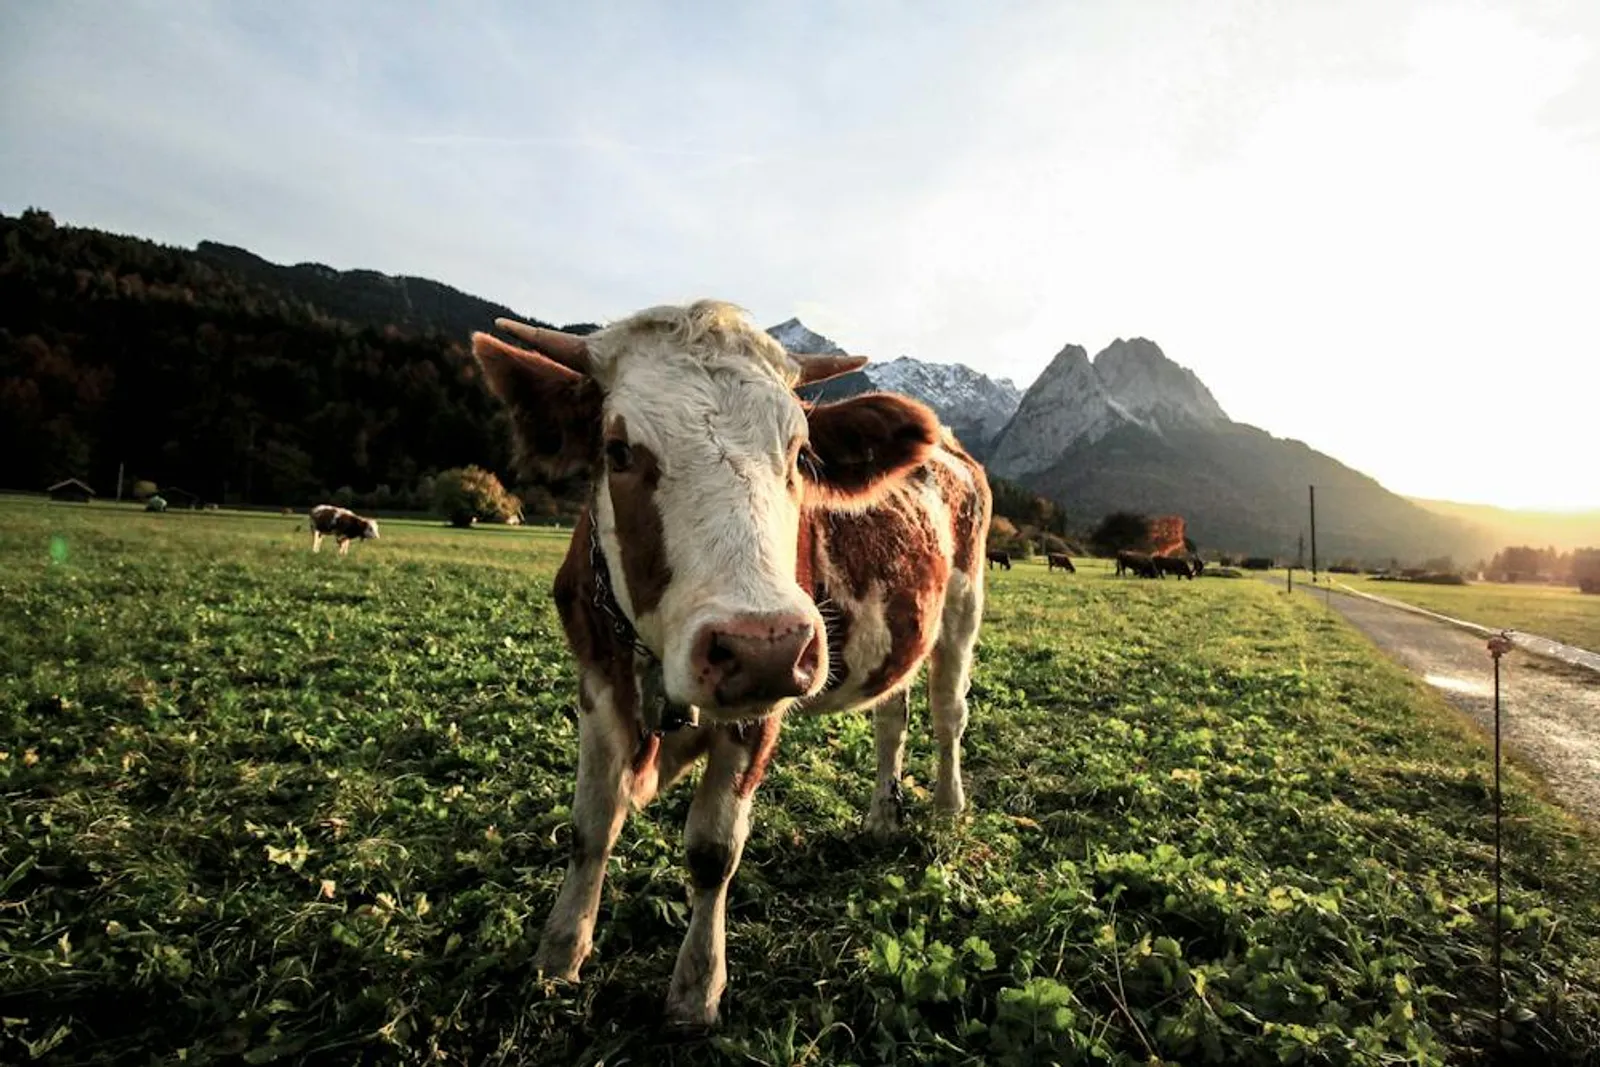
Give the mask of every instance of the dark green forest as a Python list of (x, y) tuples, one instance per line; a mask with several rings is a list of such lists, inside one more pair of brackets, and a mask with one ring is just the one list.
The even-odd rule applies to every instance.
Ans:
[(28, 210), (20, 218), (0, 216), (0, 308), (0, 479), (6, 488), (36, 490), (67, 476), (83, 478), (102, 495), (113, 495), (119, 463), (134, 478), (185, 488), (217, 503), (306, 505), (347, 487), (369, 502), (413, 507), (419, 481), (432, 471), (473, 462), (508, 473), (508, 437), (501, 413), (479, 384), (466, 344), (465, 320), (481, 326), (510, 311), (428, 281), (437, 320), (454, 325), (449, 334), (424, 318), (395, 315), (383, 295), (410, 281), (367, 272), (338, 273), (314, 264), (285, 269), (217, 245), (188, 250), (84, 228), (58, 226), (46, 212)]

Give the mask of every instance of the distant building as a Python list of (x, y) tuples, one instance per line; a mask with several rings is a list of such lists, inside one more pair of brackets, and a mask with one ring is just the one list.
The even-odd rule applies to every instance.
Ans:
[(48, 487), (47, 491), (51, 499), (56, 501), (85, 503), (93, 499), (96, 495), (90, 486), (75, 478), (69, 478)]

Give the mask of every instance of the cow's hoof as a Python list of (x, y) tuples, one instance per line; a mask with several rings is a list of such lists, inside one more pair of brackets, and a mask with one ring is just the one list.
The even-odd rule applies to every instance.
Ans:
[(954, 817), (959, 816), (966, 806), (966, 802), (963, 788), (959, 782), (954, 782), (948, 785), (943, 782), (936, 784), (934, 799), (934, 805), (937, 812), (946, 817)]
[(874, 840), (885, 841), (898, 836), (906, 827), (906, 802), (898, 797), (874, 797), (862, 827)]
[(718, 1006), (715, 1001), (707, 1005), (702, 999), (691, 997), (680, 1000), (669, 996), (665, 1010), (664, 1029), (673, 1036), (686, 1040), (704, 1036), (714, 1029), (718, 1020)]
[(579, 981), (581, 968), (587, 953), (571, 943), (542, 942), (535, 957), (535, 966), (545, 979), (574, 983)]

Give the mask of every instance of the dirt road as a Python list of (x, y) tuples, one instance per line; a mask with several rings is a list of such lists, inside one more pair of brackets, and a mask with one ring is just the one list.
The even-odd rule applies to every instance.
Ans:
[[(1539, 768), (1562, 805), (1591, 822), (1600, 822), (1600, 674), (1549, 662), (1523, 651), (1512, 651), (1502, 661), (1502, 736), (1518, 753)], [(1483, 638), (1450, 625), (1336, 591), (1327, 601), (1386, 652), (1486, 728), (1493, 727), (1493, 664)], [(1306, 588), (1307, 593), (1323, 600), (1324, 593)]]

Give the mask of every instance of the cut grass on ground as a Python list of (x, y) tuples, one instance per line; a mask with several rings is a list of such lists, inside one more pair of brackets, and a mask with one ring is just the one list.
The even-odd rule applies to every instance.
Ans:
[[(313, 557), (293, 518), (110, 513), (29, 503), (0, 510), (0, 1062), (153, 1064), (157, 1062), (746, 1063), (1332, 1062), (1474, 1062), (1492, 1046), (1490, 772), (1483, 744), (1434, 697), (1316, 604), (1257, 582), (1151, 582), (1023, 567), (994, 574), (967, 735), (970, 818), (940, 827), (927, 800), (933, 753), (919, 686), (908, 765), (909, 835), (888, 848), (861, 839), (859, 815), (872, 787), (872, 729), (866, 715), (791, 722), (757, 802), (755, 826), (729, 901), (730, 990), (722, 1030), (707, 1039), (667, 1044), (655, 1026), (687, 915), (680, 831), (691, 794), (682, 787), (627, 823), (610, 868), (593, 957), (579, 986), (541, 983), (530, 956), (566, 861), (575, 742), (571, 674), (546, 590), (564, 544), (560, 534), (385, 524), (383, 540)], [(1513, 769), (1508, 775), (1508, 986), (1517, 1045), (1535, 1062), (1583, 1062), (1600, 1043), (1600, 862), (1592, 842)]]
[(1396, 581), (1377, 581), (1367, 576), (1333, 575), (1334, 580), (1363, 592), (1384, 596), (1492, 628), (1515, 629), (1600, 653), (1600, 596), (1580, 593), (1576, 588), (1504, 583), (1479, 582), (1463, 586), (1446, 586)]

